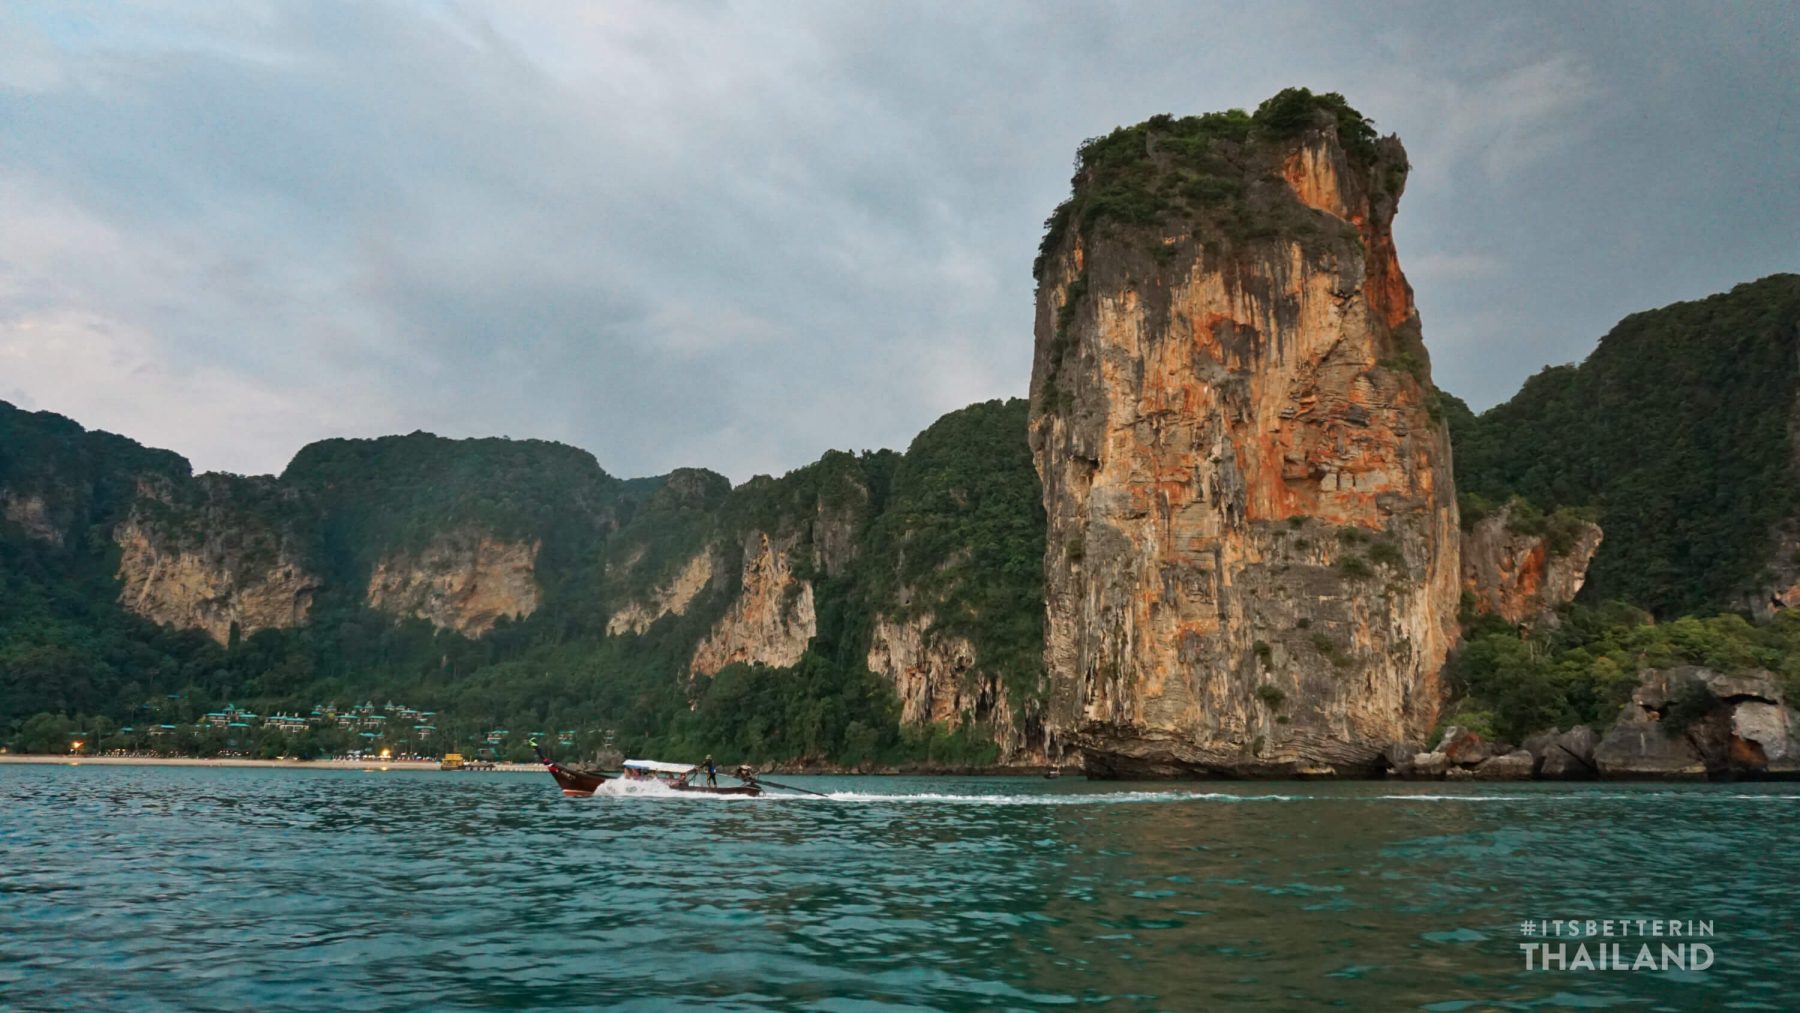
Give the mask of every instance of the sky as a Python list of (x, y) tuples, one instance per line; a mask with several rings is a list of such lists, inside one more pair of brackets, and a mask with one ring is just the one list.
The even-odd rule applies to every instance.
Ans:
[(610, 473), (632, 477), (703, 465), (739, 480), (805, 465), (828, 449), (900, 448), (945, 411), (1027, 391), (1032, 348), (1033, 258), (1045, 217), (1064, 196), (1079, 141), (1152, 115), (1250, 107), (1289, 84), (1339, 92), (1407, 146), (1414, 168), (1395, 228), (1402, 265), (1414, 285), (1438, 384), (1480, 409), (1505, 399), (1543, 365), (1580, 360), (1620, 317), (1800, 266), (1800, 8), (1792, 4), (1165, 3), (730, 3), (449, 0), (445, 2), (25, 3), (0, 5), (0, 398), (184, 453), (201, 470), (277, 473), (306, 441), (415, 431), (554, 439), (589, 449)]

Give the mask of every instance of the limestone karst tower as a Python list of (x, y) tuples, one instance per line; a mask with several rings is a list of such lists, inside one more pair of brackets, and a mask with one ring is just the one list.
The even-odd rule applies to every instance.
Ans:
[(1124, 774), (1354, 772), (1376, 766), (1385, 744), (1424, 736), (1439, 708), (1438, 672), (1456, 636), (1458, 531), (1448, 434), (1439, 416), (1411, 290), (1400, 269), (1389, 230), (1409, 167), (1398, 138), (1382, 138), (1338, 96), (1288, 89), (1256, 110), (1177, 119), (1161, 116), (1082, 145), (1072, 197), (1053, 214), (1038, 262), (1031, 437), (1048, 515), (1046, 562), (1051, 735), (1083, 751), (1091, 772)]

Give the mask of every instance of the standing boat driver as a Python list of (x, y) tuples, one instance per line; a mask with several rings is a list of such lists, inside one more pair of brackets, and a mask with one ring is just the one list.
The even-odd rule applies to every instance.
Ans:
[(707, 783), (709, 787), (716, 787), (717, 764), (711, 754), (707, 754), (703, 763), (706, 773)]

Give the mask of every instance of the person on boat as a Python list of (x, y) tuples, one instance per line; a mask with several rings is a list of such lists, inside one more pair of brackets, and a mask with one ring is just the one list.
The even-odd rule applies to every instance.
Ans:
[(711, 754), (707, 754), (704, 761), (707, 783), (709, 787), (717, 787), (717, 764)]

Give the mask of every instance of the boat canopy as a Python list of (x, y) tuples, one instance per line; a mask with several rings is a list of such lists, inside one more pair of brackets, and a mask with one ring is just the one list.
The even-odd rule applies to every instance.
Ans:
[(625, 760), (623, 768), (661, 773), (674, 774), (686, 774), (696, 769), (695, 764), (684, 764), (645, 760)]

